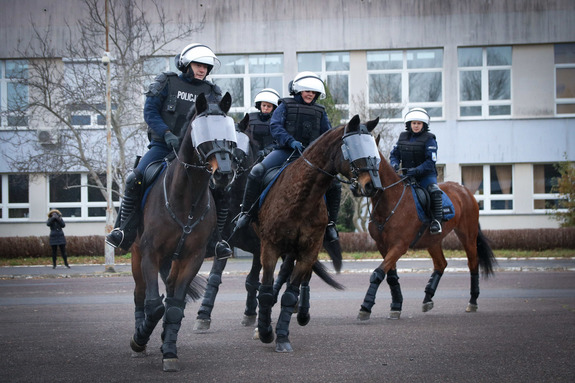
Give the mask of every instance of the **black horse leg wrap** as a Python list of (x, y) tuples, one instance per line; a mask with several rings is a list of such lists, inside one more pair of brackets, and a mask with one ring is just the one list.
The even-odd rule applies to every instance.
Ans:
[(139, 326), (143, 323), (145, 319), (145, 315), (144, 306), (137, 306), (136, 305), (134, 314), (135, 320), (135, 329), (137, 330)]
[(176, 345), (178, 333), (181, 326), (181, 322), (184, 316), (184, 311), (186, 304), (185, 300), (180, 300), (172, 298), (166, 298), (165, 303), (166, 313), (165, 311), (162, 336), (163, 344), (161, 348), (164, 358), (177, 358), (177, 349)]
[(426, 296), (424, 301), (427, 302), (433, 297), (435, 293), (442, 275), (442, 273), (437, 270), (434, 270), (431, 276), (425, 289)]
[(257, 303), (257, 293), (260, 285), (259, 281), (255, 283), (246, 279), (245, 286), (247, 292), (246, 303), (244, 314), (249, 316), (256, 315)]
[(471, 297), (470, 303), (475, 304), (477, 303), (477, 299), (480, 293), (479, 284), (479, 274), (471, 274), (470, 279), (471, 277), (471, 287), (470, 291)]
[(401, 311), (402, 307), (403, 298), (399, 282), (399, 278), (396, 270), (390, 270), (387, 274), (387, 282), (390, 288), (391, 293), (392, 301), (390, 305), (391, 310), (396, 311)]
[(308, 283), (304, 284), (301, 285), (300, 292), (299, 311), (302, 312), (308, 312), (310, 307), (310, 288)]
[(361, 311), (371, 312), (371, 310), (375, 303), (375, 299), (378, 288), (381, 283), (385, 278), (384, 272), (380, 268), (376, 268), (370, 277), (370, 285), (368, 289), (362, 305), (361, 306)]
[(203, 298), (202, 303), (198, 311), (198, 315), (203, 319), (209, 319), (211, 315), (211, 312), (214, 306), (217, 294), (219, 290), (219, 286), (222, 282), (221, 278), (221, 274), (215, 274), (213, 273), (209, 275), (205, 293)]
[(257, 298), (259, 302), (258, 329), (264, 329), (268, 328), (271, 324), (271, 313), (272, 307), (274, 303), (273, 286), (267, 285), (261, 285), (259, 289), (259, 293)]
[(134, 338), (136, 342), (140, 345), (144, 345), (148, 343), (149, 338), (160, 319), (164, 316), (165, 308), (162, 302), (164, 297), (162, 296), (155, 299), (147, 300), (145, 302), (144, 310), (145, 314), (145, 318), (143, 322), (137, 327)]
[(289, 326), (292, 314), (297, 303), (299, 294), (300, 293), (299, 288), (289, 285), (282, 296), (281, 301), (281, 309), (276, 328), (276, 333), (279, 340), (287, 338), (289, 335)]

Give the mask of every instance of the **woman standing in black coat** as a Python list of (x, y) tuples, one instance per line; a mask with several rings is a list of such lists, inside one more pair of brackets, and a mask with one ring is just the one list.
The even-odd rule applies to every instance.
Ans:
[(67, 261), (66, 248), (66, 239), (63, 230), (62, 230), (65, 226), (64, 220), (62, 219), (62, 215), (59, 210), (53, 209), (48, 214), (47, 226), (51, 227), (50, 228), (50, 232), (49, 243), (52, 249), (53, 269), (57, 268), (56, 267), (57, 253), (57, 248), (60, 247), (61, 254), (64, 261), (65, 267), (70, 268)]

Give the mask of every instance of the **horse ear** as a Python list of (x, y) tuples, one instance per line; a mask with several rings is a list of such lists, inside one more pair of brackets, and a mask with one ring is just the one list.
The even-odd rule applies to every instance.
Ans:
[(227, 114), (230, 108), (231, 108), (232, 100), (231, 96), (229, 92), (226, 92), (226, 93), (223, 97), (219, 103), (219, 106), (222, 111)]
[(346, 133), (357, 131), (360, 125), (360, 119), (359, 115), (356, 114), (356, 115), (352, 117), (352, 118), (348, 123), (346, 127)]
[(238, 127), (239, 131), (243, 132), (248, 128), (249, 124), (249, 115), (250, 114), (246, 113), (242, 120), (238, 123)]
[(201, 114), (203, 112), (208, 109), (208, 105), (207, 100), (203, 92), (201, 94), (197, 96), (195, 104), (196, 114), (197, 115)]
[(376, 138), (376, 144), (379, 148), (379, 144), (381, 140), (381, 134), (378, 134)]
[(377, 126), (379, 121), (379, 117), (376, 118), (376, 119), (369, 121), (366, 124), (367, 127), (369, 132), (370, 132)]

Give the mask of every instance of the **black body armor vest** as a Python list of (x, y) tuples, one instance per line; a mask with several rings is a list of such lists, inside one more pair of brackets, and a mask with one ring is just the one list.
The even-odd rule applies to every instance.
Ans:
[(252, 137), (257, 144), (259, 150), (263, 150), (272, 145), (273, 145), (274, 141), (270, 131), (270, 119), (263, 121), (260, 118), (260, 112), (254, 112), (249, 114), (249, 124), (248, 131), (251, 133)]
[(324, 107), (316, 104), (311, 105), (307, 105), (299, 103), (292, 98), (286, 98), (281, 100), (286, 106), (286, 113), (285, 128), (288, 133), (293, 136), (295, 140), (300, 141), (304, 146), (308, 146), (313, 141), (320, 136), (320, 131), (321, 121), (324, 111)]
[(400, 134), (397, 144), (398, 150), (399, 148), (403, 168), (413, 168), (418, 166), (425, 161), (426, 149), (426, 143), (430, 137), (435, 139), (435, 135), (429, 132), (424, 132), (417, 136), (414, 141), (409, 141), (409, 140), (413, 133), (405, 131)]

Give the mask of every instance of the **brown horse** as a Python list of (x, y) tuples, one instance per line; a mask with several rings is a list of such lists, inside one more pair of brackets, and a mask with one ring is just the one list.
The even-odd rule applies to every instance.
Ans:
[(467, 256), (471, 279), (470, 299), (466, 311), (473, 312), (477, 310), (477, 299), (479, 295), (479, 269), (480, 265), (485, 277), (493, 273), (493, 266), (496, 262), (488, 241), (481, 232), (479, 221), (479, 209), (478, 204), (472, 193), (462, 185), (452, 182), (440, 183), (440, 189), (452, 200), (455, 216), (444, 223), (441, 235), (431, 235), (426, 225), (419, 220), (409, 178), (400, 178), (386, 160), (382, 159), (379, 170), (381, 180), (386, 186), (372, 197), (372, 209), (369, 232), (383, 258), (381, 265), (375, 269), (370, 279), (370, 284), (358, 316), (358, 320), (368, 320), (375, 301), (375, 295), (380, 284), (386, 277), (391, 290), (392, 301), (389, 319), (399, 319), (403, 300), (396, 269), (397, 260), (411, 247), (427, 249), (433, 261), (434, 270), (425, 289), (425, 297), (423, 301), (423, 312), (433, 309), (433, 297), (447, 264), (442, 248), (442, 240), (453, 230), (462, 244)]
[[(208, 240), (216, 225), (216, 216), (214, 203), (209, 186), (220, 187), (226, 186), (233, 174), (231, 155), (236, 140), (233, 120), (225, 115), (231, 106), (231, 97), (227, 92), (218, 105), (209, 105), (202, 93), (195, 102), (195, 115), (188, 127), (177, 155), (150, 189), (137, 238), (132, 248), (132, 271), (135, 284), (134, 294), (135, 310), (135, 332), (131, 340), (131, 347), (136, 353), (145, 354), (146, 345), (159, 320), (163, 318), (162, 347), (164, 371), (179, 371), (176, 342), (186, 303), (186, 296), (197, 300), (202, 292), (195, 278), (204, 260)], [(160, 296), (158, 282), (159, 272), (165, 284), (167, 297)]]
[[(296, 161), (287, 166), (270, 189), (258, 213), (258, 221), (254, 224), (254, 228), (261, 242), (261, 257), (263, 273), (258, 295), (259, 308), (258, 317), (258, 328), (260, 341), (270, 344), (274, 339), (273, 330), (271, 326), (271, 309), (275, 302), (274, 291), (274, 271), (279, 257), (284, 258), (284, 264), (292, 265), (289, 283), (281, 298), (281, 310), (276, 328), (277, 339), (276, 344), (276, 352), (293, 352), (289, 339), (289, 323), (300, 294), (300, 285), (307, 286), (321, 247), (328, 219), (324, 196), (333, 179), (339, 174), (353, 181), (356, 189), (366, 196), (372, 195), (381, 185), (377, 171), (379, 156), (374, 138), (370, 133), (377, 125), (378, 119), (369, 122), (365, 125), (360, 124), (359, 116), (355, 115), (347, 124), (326, 132), (311, 144)], [(300, 304), (297, 316), (299, 325), (306, 325), (309, 320), (309, 301), (302, 290), (302, 300), (307, 300), (304, 305)], [(332, 279), (319, 275), (322, 279), (335, 288), (342, 287)]]

